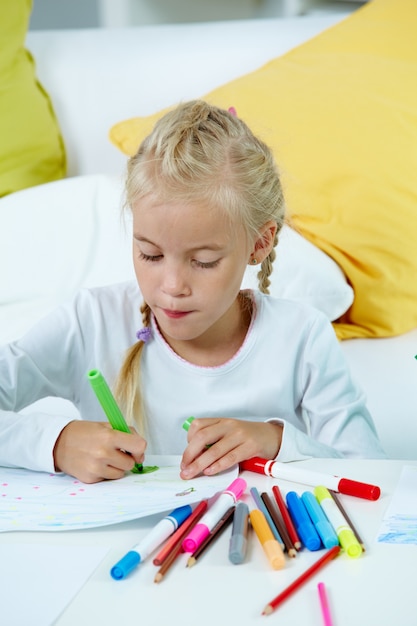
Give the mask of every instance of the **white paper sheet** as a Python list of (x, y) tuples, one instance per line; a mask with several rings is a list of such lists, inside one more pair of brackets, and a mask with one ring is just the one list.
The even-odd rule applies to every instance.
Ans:
[(0, 531), (32, 530), (53, 531), (81, 529), (102, 526), (126, 521), (173, 509), (179, 506), (209, 498), (229, 486), (239, 472), (237, 466), (216, 476), (210, 477), (203, 476), (187, 481), (181, 480), (179, 476), (179, 457), (154, 457), (146, 457), (146, 464), (159, 466), (160, 470), (147, 474), (136, 474), (130, 473), (120, 480), (102, 482), (94, 484), (85, 484), (67, 475), (60, 475), (6, 468), (0, 468)]
[(398, 484), (395, 490), (388, 508), (383, 518), (377, 539), (378, 542), (401, 544), (417, 544), (417, 466), (409, 466), (405, 465), (402, 470)]
[(83, 586), (110, 549), (102, 546), (67, 546), (59, 545), (10, 543), (0, 545), (0, 607), (1, 623), (5, 626), (49, 626), (53, 624)]

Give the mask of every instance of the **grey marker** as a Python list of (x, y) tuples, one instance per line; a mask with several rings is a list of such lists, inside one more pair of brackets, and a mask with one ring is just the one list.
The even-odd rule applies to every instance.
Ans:
[(234, 564), (240, 564), (244, 561), (246, 553), (247, 545), (248, 522), (249, 518), (249, 508), (247, 504), (241, 501), (239, 501), (236, 506), (233, 519), (232, 533), (231, 535), (229, 547), (229, 560)]

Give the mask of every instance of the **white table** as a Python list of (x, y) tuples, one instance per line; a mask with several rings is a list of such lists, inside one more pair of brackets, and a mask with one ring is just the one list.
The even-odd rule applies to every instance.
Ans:
[[(228, 561), (227, 552), (230, 529), (226, 531), (193, 568), (184, 567), (188, 556), (182, 554), (159, 585), (153, 582), (157, 569), (150, 558), (125, 580), (115, 582), (109, 575), (110, 567), (142, 537), (161, 517), (155, 516), (140, 520), (98, 529), (49, 533), (20, 532), (0, 534), (0, 544), (14, 542), (35, 542), (52, 545), (85, 545), (98, 544), (110, 547), (108, 554), (94, 574), (57, 621), (57, 626), (123, 626), (133, 624), (156, 626), (171, 624), (186, 626), (246, 626), (282, 624), (286, 626), (323, 626), (318, 600), (317, 582), (325, 581), (336, 626), (417, 626), (417, 611), (415, 607), (417, 546), (397, 545), (377, 543), (376, 538), (383, 516), (399, 478), (402, 467), (406, 464), (417, 465), (417, 461), (355, 461), (314, 459), (301, 463), (305, 467), (379, 485), (382, 491), (380, 500), (372, 502), (341, 495), (341, 500), (366, 545), (366, 552), (358, 559), (349, 559), (344, 553), (324, 568), (270, 616), (261, 616), (263, 607), (325, 552), (301, 551), (295, 559), (287, 559), (285, 570), (272, 570), (255, 535), (251, 533), (246, 563), (236, 566)], [(309, 487), (245, 472), (241, 475), (248, 481), (246, 500), (251, 501), (249, 488), (254, 485), (261, 491), (271, 492), (272, 484), (278, 484), (283, 492), (295, 490), (301, 493)], [(41, 626), (34, 617), (31, 626)], [(1, 624), (7, 625), (2, 616), (0, 607)], [(22, 588), (22, 602), (25, 596)]]

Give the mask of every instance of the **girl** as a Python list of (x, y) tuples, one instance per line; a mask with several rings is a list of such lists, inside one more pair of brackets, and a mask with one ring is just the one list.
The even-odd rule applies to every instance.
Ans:
[[(145, 448), (155, 454), (182, 454), (181, 477), (191, 478), (201, 473), (214, 474), (252, 456), (289, 461), (311, 457), (384, 457), (371, 417), (365, 407), (363, 396), (352, 380), (330, 323), (319, 311), (294, 302), (274, 299), (267, 295), (278, 236), (285, 219), (284, 202), (278, 174), (270, 151), (235, 114), (199, 101), (182, 104), (161, 119), (128, 164), (126, 193), (133, 224), (133, 260), (137, 282), (81, 291), (72, 303), (62, 306), (21, 339), (2, 349), (0, 360), (1, 452), (0, 463), (48, 471), (64, 471), (87, 483), (119, 477), (144, 459)], [(103, 421), (103, 414), (85, 375), (91, 368), (99, 368), (114, 387), (116, 398), (132, 427), (132, 434), (115, 431)], [(77, 405), (82, 421), (36, 414), (24, 417), (15, 412), (47, 395), (65, 397)], [(259, 291), (240, 291), (246, 264), (259, 265)], [(196, 417), (188, 432), (188, 444), (181, 424), (191, 415)]]

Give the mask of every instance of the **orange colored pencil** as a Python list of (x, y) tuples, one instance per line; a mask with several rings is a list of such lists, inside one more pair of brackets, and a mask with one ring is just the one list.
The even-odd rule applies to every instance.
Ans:
[(182, 551), (181, 541), (177, 543), (165, 559), (164, 562), (156, 574), (154, 580), (155, 583), (159, 583), (163, 578), (166, 573), (170, 568), (178, 556)]
[(185, 521), (171, 536), (153, 560), (153, 565), (161, 566), (179, 541), (180, 543), (183, 538), (200, 518), (207, 508), (208, 504), (208, 500), (202, 500), (196, 507), (191, 514)]
[[(177, 557), (182, 551), (182, 540), (186, 533), (192, 529), (196, 525), (206, 509), (208, 504), (208, 500), (202, 500), (187, 520), (181, 525), (180, 530), (188, 522), (187, 528), (181, 536), (178, 536), (176, 544), (170, 546), (171, 549), (165, 557), (163, 562), (160, 568), (156, 574), (154, 580), (155, 583), (159, 583), (175, 561)], [(191, 516), (193, 519), (190, 521)]]

